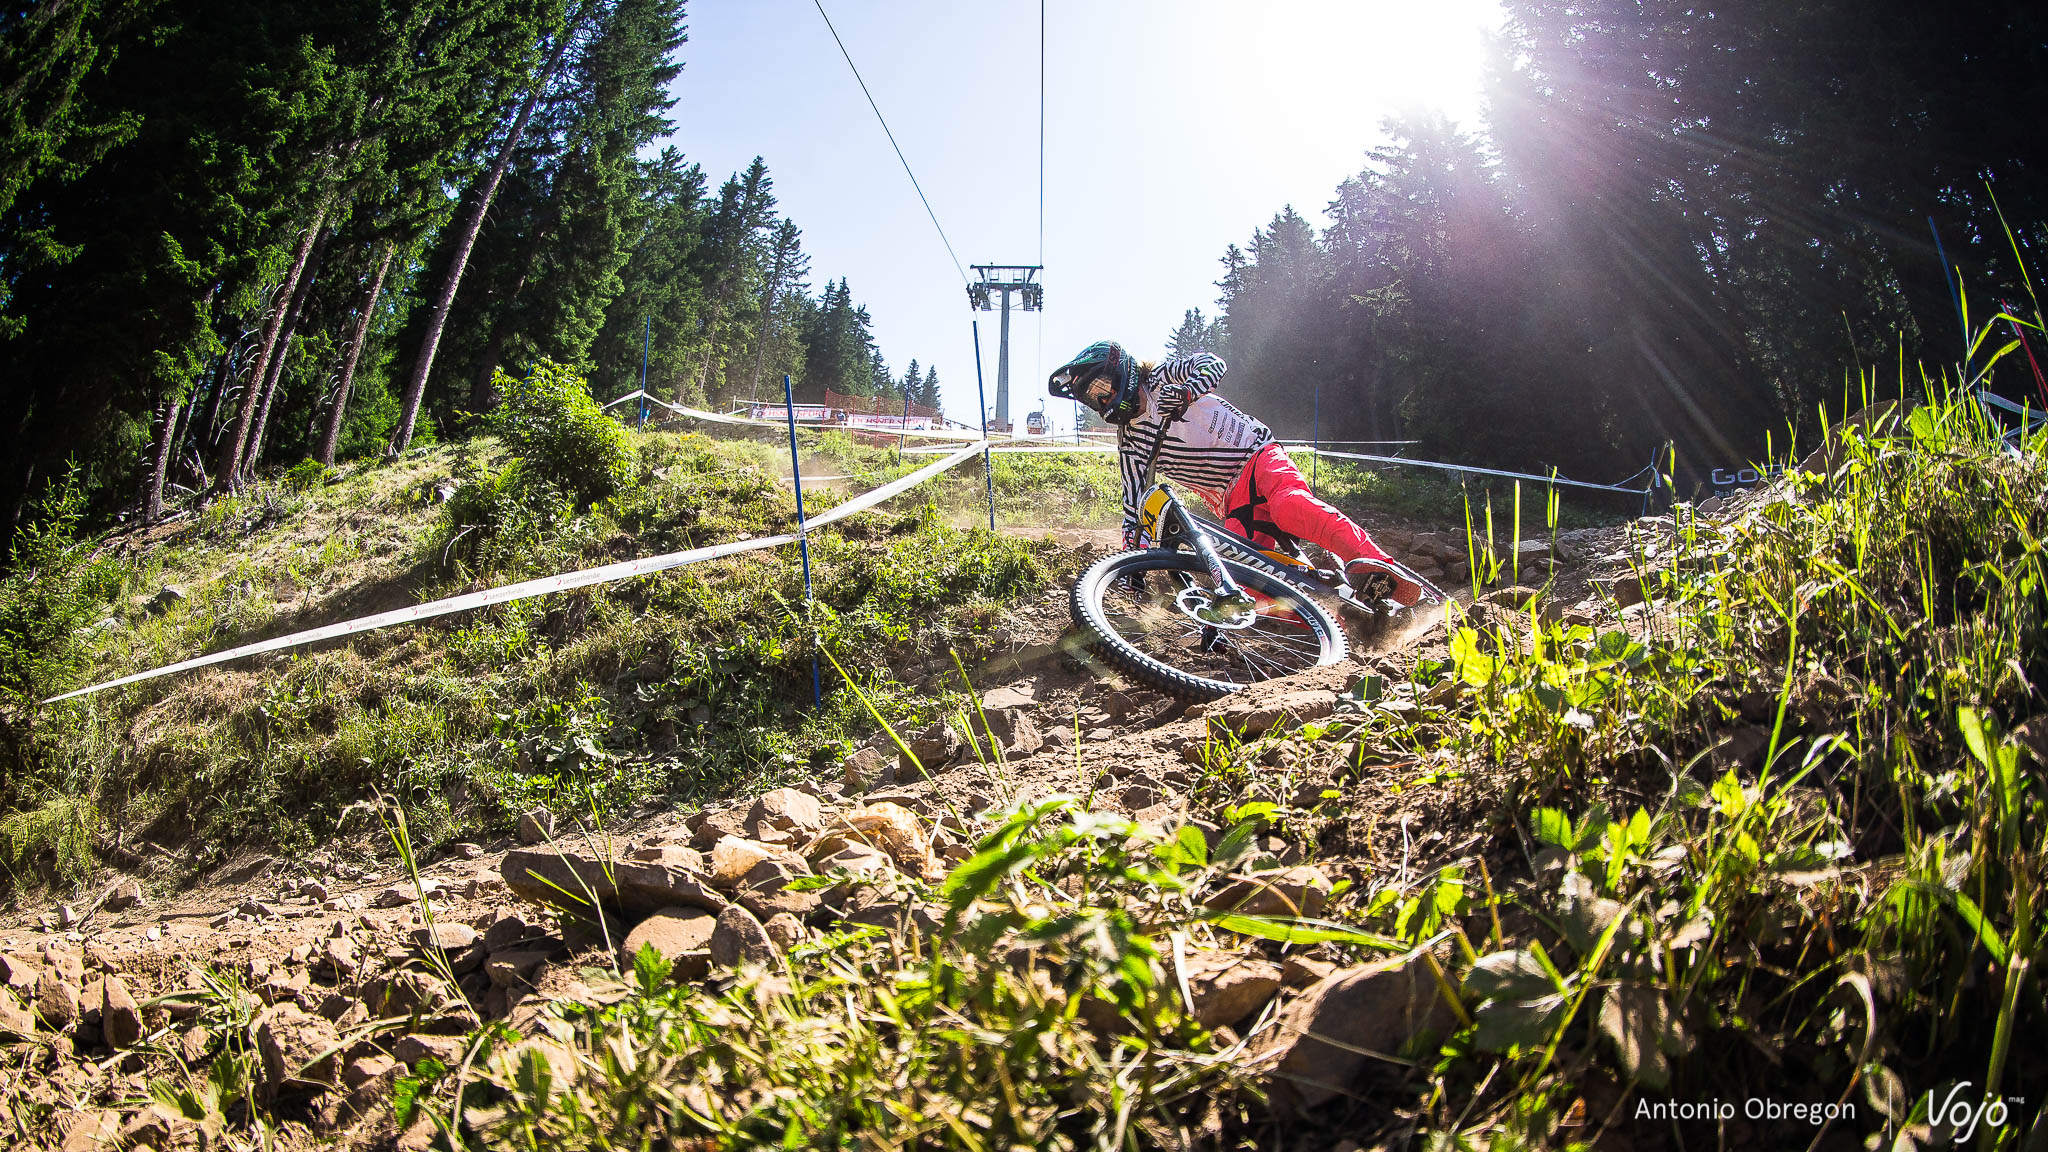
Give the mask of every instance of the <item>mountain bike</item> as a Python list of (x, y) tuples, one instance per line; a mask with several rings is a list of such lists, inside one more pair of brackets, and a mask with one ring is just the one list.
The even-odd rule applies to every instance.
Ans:
[(1250, 684), (1341, 661), (1350, 653), (1343, 625), (1320, 600), (1331, 597), (1381, 631), (1392, 621), (1434, 608), (1447, 598), (1439, 589), (1404, 566), (1388, 560), (1387, 565), (1423, 588), (1422, 600), (1409, 609), (1356, 595), (1339, 571), (1318, 567), (1298, 552), (1265, 549), (1221, 525), (1191, 515), (1165, 483), (1155, 483), (1140, 503), (1140, 541), (1155, 541), (1155, 546), (1109, 556), (1087, 569), (1073, 585), (1070, 604), (1073, 618), (1102, 659), (1137, 681), (1189, 702), (1213, 700)]

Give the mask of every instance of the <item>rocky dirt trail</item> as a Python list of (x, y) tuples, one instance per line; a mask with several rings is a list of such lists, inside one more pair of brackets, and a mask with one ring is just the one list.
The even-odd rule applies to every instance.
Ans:
[[(506, 842), (455, 845), (411, 874), (334, 844), (299, 856), (244, 859), (180, 891), (151, 894), (147, 858), (95, 889), (93, 898), (0, 919), (0, 1040), (7, 1044), (0, 1127), (23, 1146), (200, 1147), (202, 1125), (150, 1101), (147, 1082), (204, 1070), (226, 1052), (254, 1051), (255, 1092), (282, 1122), (281, 1146), (422, 1146), (429, 1131), (397, 1132), (389, 1102), (397, 1079), (425, 1059), (460, 1064), (465, 1034), (487, 1019), (530, 1030), (550, 1001), (605, 996), (582, 976), (651, 945), (675, 963), (676, 979), (717, 982), (821, 932), (863, 923), (906, 934), (934, 932), (942, 915), (923, 886), (968, 856), (994, 813), (1031, 799), (1070, 794), (1166, 835), (1190, 825), (1214, 842), (1221, 805), (1259, 798), (1316, 814), (1314, 838), (1264, 844), (1278, 867), (1236, 878), (1204, 897), (1213, 906), (1274, 915), (1316, 915), (1337, 883), (1425, 870), (1488, 840), (1497, 800), (1482, 777), (1437, 783), (1433, 765), (1352, 745), (1334, 770), (1285, 733), (1305, 722), (1340, 723), (1347, 689), (1369, 673), (1399, 679), (1418, 654), (1443, 654), (1440, 627), (1406, 649), (1314, 670), (1197, 707), (1104, 679), (1070, 633), (1064, 587), (1022, 606), (1011, 618), (1010, 647), (969, 670), (981, 704), (972, 741), (945, 724), (904, 736), (911, 756), (880, 735), (846, 758), (839, 775), (691, 814), (656, 805), (600, 831), (536, 809)], [(1349, 1048), (1373, 1048), (1444, 1008), (1420, 968), (1339, 969), (1335, 952), (1265, 945), (1188, 959), (1189, 990), (1205, 1024), (1234, 1026), (1281, 996), (1280, 1023), (1260, 1056), (1281, 1072), (1283, 1103), (1309, 1104), (1339, 1090), (1360, 1059)], [(1577, 533), (1560, 540), (1549, 612), (1590, 619), (1627, 599), (1624, 529)], [(1397, 543), (1441, 578), (1459, 563), (1448, 540), (1407, 533)], [(1206, 769), (1222, 749), (1253, 745), (1259, 774), (1227, 781)], [(833, 872), (883, 882), (793, 890), (792, 879)], [(1530, 592), (1507, 589), (1472, 611), (1520, 611)], [(1606, 599), (1587, 598), (1592, 577), (1609, 576)]]

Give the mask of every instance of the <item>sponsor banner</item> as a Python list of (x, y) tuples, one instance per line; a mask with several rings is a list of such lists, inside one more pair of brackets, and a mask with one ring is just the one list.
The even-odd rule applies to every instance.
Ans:
[(845, 421), (848, 427), (894, 431), (903, 429), (924, 430), (934, 427), (931, 418), (913, 416), (907, 420), (899, 415), (885, 415), (854, 412), (846, 412)]

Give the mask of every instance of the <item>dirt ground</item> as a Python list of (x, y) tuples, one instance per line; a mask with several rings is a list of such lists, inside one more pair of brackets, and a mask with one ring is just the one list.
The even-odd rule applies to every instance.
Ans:
[[(17, 1030), (1, 1083), (19, 1115), (27, 1102), (64, 1118), (65, 1148), (90, 1146), (90, 1135), (145, 1122), (143, 1062), (110, 1045), (115, 1013), (106, 984), (117, 977), (139, 1005), (145, 1042), (173, 1048), (190, 1040), (190, 1013), (166, 998), (195, 989), (202, 968), (232, 973), (268, 1013), (286, 1002), (333, 1021), (351, 1063), (389, 1080), (402, 1038), (379, 1026), (365, 1002), (397, 976), (421, 967), (422, 889), (437, 924), (466, 926), (482, 939), (510, 922), (569, 949), (571, 935), (544, 910), (513, 897), (501, 872), (516, 839), (454, 846), (409, 875), (373, 850), (382, 834), (373, 830), (298, 856), (251, 855), (175, 888), (165, 884), (179, 866), (168, 857), (138, 857), (80, 901), (20, 907), (0, 917), (0, 974), (53, 1025), (70, 988), (72, 1018), (53, 1031)], [(1262, 684), (1209, 704), (1192, 706), (1114, 677), (1087, 650), (1069, 618), (1068, 589), (1061, 585), (1019, 606), (1008, 619), (1007, 646), (968, 671), (986, 713), (999, 716), (1012, 749), (993, 760), (948, 750), (949, 766), (923, 779), (848, 772), (800, 786), (831, 813), (887, 801), (902, 805), (930, 827), (944, 857), (959, 858), (982, 825), (977, 815), (1053, 794), (1074, 795), (1163, 829), (1203, 819), (1196, 768), (1218, 740), (1257, 740), (1284, 715), (1306, 720), (1338, 708), (1337, 695), (1369, 672), (1399, 678), (1417, 656), (1445, 654), (1441, 622), (1422, 621), (1342, 663)], [(1295, 769), (1300, 750), (1280, 741), (1260, 752), (1269, 770), (1251, 789), (1338, 791), (1317, 831), (1314, 856), (1334, 880), (1419, 873), (1484, 841), (1496, 791), (1485, 779), (1440, 780), (1429, 763), (1357, 753), (1352, 769), (1318, 775)], [(1564, 612), (1597, 613), (1591, 580), (1627, 568), (1629, 529), (1575, 532), (1560, 540), (1549, 602)], [(388, 1108), (350, 1113), (328, 1098), (303, 1104), (280, 1140), (285, 1148), (332, 1143), (387, 1147), (394, 1138)], [(625, 848), (699, 841), (705, 815), (656, 804), (593, 835)], [(548, 994), (544, 972), (499, 981), (479, 963), (461, 990), (483, 1016), (515, 1014)], [(1057, 526), (1041, 530), (1087, 559), (1117, 546), (1115, 529)], [(1274, 843), (1282, 863), (1305, 859), (1307, 845)], [(894, 750), (876, 739), (869, 764), (894, 762)], [(738, 796), (726, 813), (745, 813), (754, 798)], [(1510, 592), (1492, 599), (1519, 607)]]

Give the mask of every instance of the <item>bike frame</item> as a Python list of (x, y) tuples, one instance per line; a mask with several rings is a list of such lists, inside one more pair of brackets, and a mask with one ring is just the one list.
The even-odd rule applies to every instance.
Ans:
[(1234, 601), (1249, 600), (1248, 596), (1229, 574), (1209, 535), (1209, 529), (1189, 514), (1165, 482), (1152, 485), (1141, 503), (1140, 534), (1151, 538), (1155, 547), (1171, 550), (1187, 549), (1195, 553), (1216, 582), (1216, 589), (1224, 599)]
[[(1191, 515), (1166, 482), (1154, 482), (1139, 504), (1139, 526), (1141, 541), (1149, 539), (1153, 548), (1194, 551), (1216, 582), (1216, 590), (1225, 602), (1246, 595), (1225, 569), (1216, 542), (1221, 537), (1238, 556), (1238, 562), (1252, 564), (1308, 593), (1320, 592), (1334, 598), (1361, 617), (1376, 618), (1384, 613), (1358, 599), (1342, 577), (1316, 568), (1302, 559), (1261, 548), (1252, 540)], [(1427, 599), (1439, 603), (1444, 596), (1424, 581)]]

